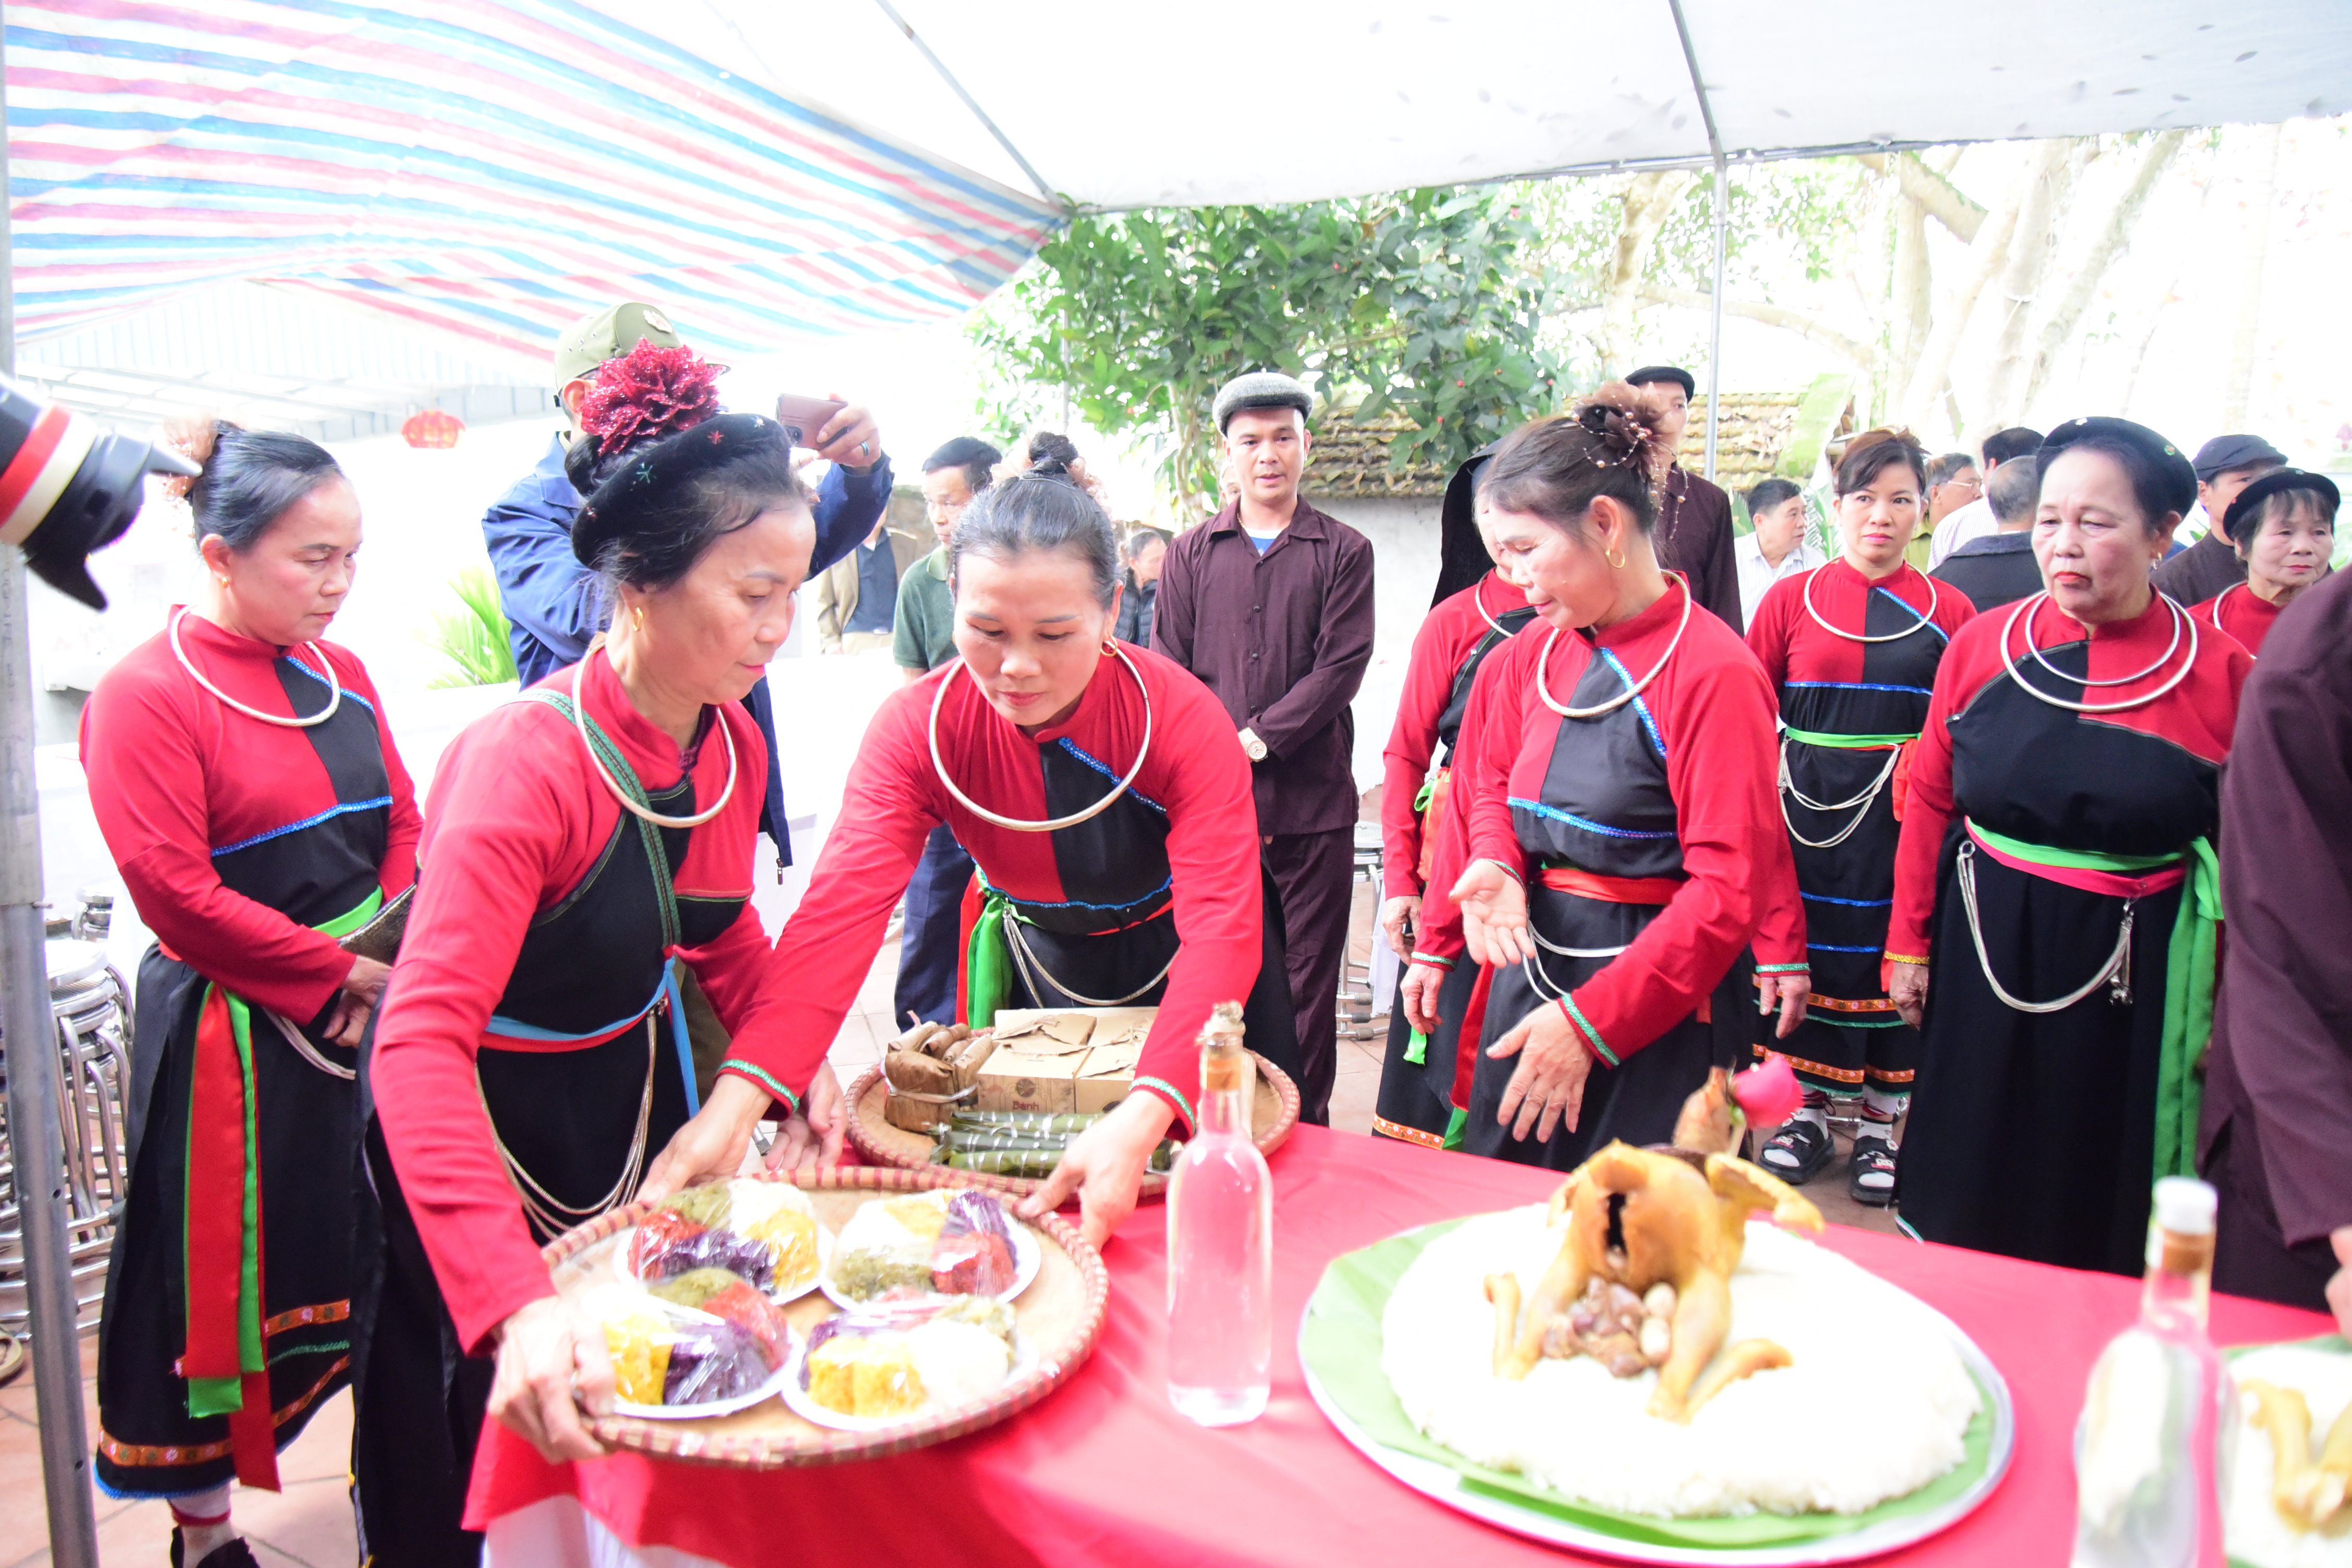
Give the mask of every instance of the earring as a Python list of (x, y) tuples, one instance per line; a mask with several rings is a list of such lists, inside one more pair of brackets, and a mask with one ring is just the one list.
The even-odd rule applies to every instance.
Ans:
[(642, 631), (645, 622), (644, 611), (642, 604), (634, 607), (633, 617), (633, 625), (635, 629)]
[(1101, 651), (1105, 657), (1115, 657), (1117, 653), (1117, 638), (1107, 636), (1101, 646)]
[(1613, 547), (1604, 552), (1604, 559), (1612, 570), (1622, 570), (1628, 563), (1621, 552)]

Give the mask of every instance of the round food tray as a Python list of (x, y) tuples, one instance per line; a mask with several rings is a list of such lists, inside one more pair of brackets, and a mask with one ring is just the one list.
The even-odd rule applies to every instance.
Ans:
[[(1947, 1335), (1986, 1400), (1971, 1438), (1981, 1444), (1981, 1457), (1964, 1461), (1965, 1479), (1938, 1500), (1907, 1510), (1897, 1498), (1838, 1532), (1765, 1544), (1696, 1544), (1664, 1539), (1640, 1517), (1569, 1506), (1554, 1512), (1476, 1483), (1474, 1467), (1462, 1468), (1390, 1446), (1352, 1415), (1348, 1404), (1317, 1372), (1318, 1321), (1339, 1264), (1335, 1261), (1310, 1300), (1299, 1331), (1299, 1358), (1310, 1396), (1339, 1434), (1368, 1460), (1410, 1489), (1462, 1513), (1525, 1537), (1603, 1558), (1648, 1564), (1704, 1564), (1715, 1568), (1779, 1568), (1852, 1563), (1914, 1545), (1952, 1527), (1978, 1509), (2000, 1484), (2013, 1456), (2015, 1413), (2006, 1382), (1976, 1343), (1944, 1314), (1920, 1304)], [(1353, 1344), (1354, 1354), (1379, 1357), (1376, 1315), (1370, 1344)], [(1409, 1232), (1378, 1247), (1411, 1241), (1422, 1233)], [(1348, 1309), (1337, 1305), (1329, 1316), (1344, 1317)], [(1450, 1227), (1422, 1227), (1428, 1234)]]
[[(889, 1089), (877, 1065), (853, 1081), (847, 1094), (853, 1109), (846, 1137), (862, 1157), (879, 1165), (922, 1171), (945, 1170), (929, 1163), (935, 1142), (927, 1135), (890, 1125), (883, 1114)], [(1253, 1052), (1255, 1068), (1252, 1121), (1253, 1140), (1261, 1152), (1269, 1155), (1285, 1142), (1298, 1121), (1300, 1099), (1295, 1081), (1265, 1058)], [(948, 1170), (958, 1184), (1009, 1194), (1027, 1194), (1044, 1184), (1036, 1179)], [(1164, 1194), (1167, 1176), (1147, 1172), (1139, 1193), (1145, 1199)]]
[[(1099, 1255), (1069, 1223), (1049, 1215), (1033, 1225), (1044, 1254), (1035, 1281), (1012, 1303), (1023, 1342), (1033, 1350), (1008, 1382), (987, 1402), (916, 1416), (880, 1430), (854, 1432), (829, 1429), (803, 1419), (774, 1396), (727, 1416), (657, 1420), (614, 1415), (590, 1421), (590, 1429), (604, 1444), (670, 1459), (753, 1470), (845, 1462), (903, 1453), (992, 1426), (1044, 1398), (1086, 1362), (1099, 1337), (1107, 1305), (1108, 1279)], [(861, 1167), (788, 1178), (806, 1191), (821, 1225), (836, 1232), (861, 1204), (876, 1195), (990, 1184), (952, 1171), (915, 1171)], [(613, 1211), (551, 1241), (542, 1251), (559, 1292), (572, 1299), (613, 1280), (613, 1250), (653, 1205), (641, 1201)], [(837, 1310), (821, 1295), (809, 1294), (782, 1309), (789, 1324), (802, 1336)]]

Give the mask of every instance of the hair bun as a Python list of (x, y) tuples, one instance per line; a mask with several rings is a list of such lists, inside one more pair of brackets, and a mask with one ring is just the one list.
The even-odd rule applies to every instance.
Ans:
[(1643, 479), (1655, 500), (1674, 456), (1655, 426), (1654, 412), (1643, 390), (1620, 381), (1604, 384), (1574, 407), (1577, 423), (1600, 441), (1605, 456), (1595, 460), (1604, 466), (1631, 466)]
[(1040, 479), (1067, 479), (1069, 473), (1067, 464), (1057, 457), (1045, 457), (1036, 459), (1024, 472), (1031, 477)]

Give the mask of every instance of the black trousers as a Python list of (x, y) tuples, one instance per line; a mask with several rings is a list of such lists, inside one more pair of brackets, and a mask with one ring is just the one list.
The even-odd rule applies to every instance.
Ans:
[(1337, 994), (1348, 936), (1353, 892), (1354, 829), (1349, 826), (1318, 833), (1272, 836), (1262, 839), (1262, 861), (1274, 881), (1283, 913), (1286, 968), (1303, 1074), (1300, 1082), (1302, 1121), (1328, 1126), (1330, 1097), (1337, 1071)]

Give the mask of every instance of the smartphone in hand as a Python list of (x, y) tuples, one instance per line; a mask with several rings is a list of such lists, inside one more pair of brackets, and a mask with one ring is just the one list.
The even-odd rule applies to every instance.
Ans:
[(838, 400), (801, 396), (786, 394), (777, 398), (775, 417), (785, 429), (792, 445), (798, 448), (815, 449), (819, 434), (832, 419), (848, 405)]

